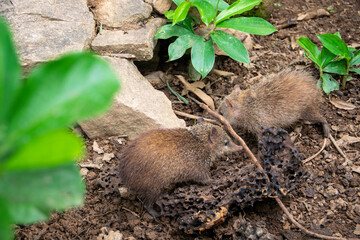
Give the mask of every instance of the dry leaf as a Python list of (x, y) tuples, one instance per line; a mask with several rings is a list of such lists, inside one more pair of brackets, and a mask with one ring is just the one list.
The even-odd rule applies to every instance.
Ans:
[(93, 150), (98, 153), (100, 154), (105, 152), (99, 147), (99, 146), (95, 140), (93, 143)]
[(235, 74), (231, 72), (224, 71), (222, 70), (214, 69), (211, 71), (219, 76), (226, 76), (224, 77), (234, 76)]
[(356, 106), (355, 105), (344, 101), (336, 98), (332, 98), (334, 99), (330, 99), (330, 103), (336, 107), (337, 108), (347, 110), (352, 110), (356, 108)]
[[(202, 81), (195, 81), (195, 82), (190, 84), (191, 86), (195, 88), (199, 88), (201, 89), (205, 87), (205, 83)], [(185, 88), (184, 88), (181, 94), (183, 96), (187, 94), (188, 92), (189, 91)]]
[(352, 171), (357, 173), (360, 174), (360, 166), (353, 166), (352, 169)]
[(298, 46), (296, 39), (297, 37), (293, 35), (290, 36), (291, 48), (293, 50), (295, 50)]
[(303, 14), (303, 13), (298, 15), (298, 16), (297, 20), (299, 21), (311, 19), (323, 16), (330, 16), (330, 14), (327, 10), (323, 9), (316, 9), (318, 10), (311, 11), (307, 13)]
[(105, 153), (102, 159), (104, 161), (108, 161), (115, 157), (114, 154), (115, 153)]
[(176, 75), (176, 76), (184, 85), (187, 90), (192, 92), (196, 95), (204, 102), (208, 105), (210, 109), (215, 110), (214, 102), (213, 99), (201, 90), (198, 88), (194, 88), (191, 84), (186, 81), (184, 77), (180, 75)]
[(360, 142), (360, 137), (354, 137), (347, 135), (344, 136), (340, 139), (335, 142), (340, 146), (345, 146), (355, 143)]

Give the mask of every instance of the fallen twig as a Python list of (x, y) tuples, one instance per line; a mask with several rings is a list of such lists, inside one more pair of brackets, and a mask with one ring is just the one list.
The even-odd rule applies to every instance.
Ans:
[(341, 149), (336, 142), (336, 141), (332, 135), (331, 134), (330, 132), (329, 137), (330, 139), (333, 144), (340, 154), (344, 157), (345, 161), (343, 164), (345, 166), (350, 162), (351, 162), (350, 160)]
[(327, 138), (324, 138), (323, 146), (321, 148), (318, 152), (311, 156), (307, 158), (303, 161), (304, 164), (310, 161), (320, 154), (325, 148), (327, 143)]
[(203, 119), (207, 122), (214, 123), (219, 123), (216, 120), (205, 118), (191, 114), (190, 114), (183, 112), (175, 110), (172, 111), (177, 115), (191, 119), (198, 119), (202, 118)]
[[(224, 117), (214, 111), (213, 111), (206, 105), (202, 103), (201, 102), (200, 107), (207, 111), (210, 115), (219, 120), (225, 127), (231, 135), (235, 139), (242, 145), (244, 149), (250, 157), (253, 163), (257, 166), (260, 171), (264, 171), (262, 167), (254, 155), (240, 136), (238, 136), (231, 126)], [(333, 237), (315, 233), (309, 230), (308, 230), (299, 223), (298, 223), (279, 198), (280, 197), (274, 196), (275, 199), (290, 221), (301, 230), (305, 233), (311, 236), (323, 239), (332, 240), (346, 240), (345, 238)], [(267, 179), (270, 183), (270, 180), (267, 176)]]

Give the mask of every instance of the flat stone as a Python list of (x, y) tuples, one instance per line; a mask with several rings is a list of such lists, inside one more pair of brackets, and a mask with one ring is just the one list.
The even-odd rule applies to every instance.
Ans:
[(177, 118), (172, 109), (170, 100), (166, 97), (164, 93), (154, 89), (148, 81), (143, 77), (134, 64), (130, 61), (125, 59), (105, 57), (112, 65), (121, 78), (121, 90), (116, 96), (112, 108), (104, 115), (96, 119), (85, 122), (79, 123), (84, 132), (91, 138), (107, 136), (127, 135), (131, 139), (137, 136), (141, 133), (152, 129), (161, 128), (172, 128), (185, 127), (185, 122)]
[(87, 5), (86, 0), (69, 0), (65, 1), (47, 0), (3, 0), (0, 4), (0, 13), (9, 21), (16, 42), (21, 61), (23, 65), (31, 65), (35, 63), (47, 61), (53, 59), (59, 55), (71, 51), (79, 51), (89, 47), (90, 41), (95, 34), (95, 23), (93, 19), (93, 15), (89, 12)]
[(161, 14), (163, 14), (170, 9), (170, 8), (172, 4), (172, 0), (146, 0), (144, 1), (152, 5), (155, 10)]
[(125, 54), (134, 55), (136, 60), (141, 61), (147, 61), (152, 59), (153, 55), (154, 48), (157, 41), (153, 39), (158, 29), (166, 23), (166, 20), (161, 18), (155, 18), (148, 22), (145, 27), (135, 30), (124, 31), (120, 30), (114, 31), (107, 30), (103, 30), (102, 34), (97, 36), (92, 43), (92, 47), (94, 51), (101, 53), (118, 53)]
[(151, 5), (146, 3), (141, 0), (89, 0), (89, 6), (91, 6), (96, 17), (104, 26), (113, 27), (122, 27), (127, 24), (132, 24), (137, 23), (146, 19), (151, 15), (152, 9)]

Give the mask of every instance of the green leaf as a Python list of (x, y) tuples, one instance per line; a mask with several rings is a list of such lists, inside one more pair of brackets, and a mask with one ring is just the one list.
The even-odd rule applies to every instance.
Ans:
[(334, 34), (324, 34), (322, 35), (317, 35), (320, 40), (324, 46), (325, 47), (334, 54), (340, 56), (341, 56), (349, 60), (350, 60), (350, 53), (348, 48), (345, 42), (338, 36)]
[(77, 53), (64, 56), (57, 60), (46, 63), (39, 66), (30, 73), (27, 80), (19, 93), (11, 113), (9, 124), (8, 133), (11, 133), (7, 140), (6, 144), (13, 144), (14, 148), (20, 143), (17, 140), (21, 139), (20, 144), (26, 143), (30, 138), (51, 130), (63, 128), (82, 120), (101, 113), (112, 103), (113, 97), (119, 88), (119, 82), (116, 75), (107, 62), (100, 58), (89, 53)]
[(347, 63), (345, 59), (341, 59), (343, 60), (336, 60), (332, 62), (329, 63), (323, 70), (324, 72), (340, 74), (341, 75), (347, 75)]
[(44, 221), (47, 220), (48, 216), (48, 212), (43, 212), (38, 208), (36, 206), (25, 204), (27, 203), (12, 203), (10, 202), (7, 206), (11, 216), (13, 222), (18, 223), (25, 224), (29, 224), (40, 221)]
[[(2, 125), (6, 123), (4, 122), (7, 117), (8, 112), (12, 109), (12, 105), (15, 98), (15, 94), (21, 86), (20, 71), (20, 65), (19, 65), (15, 49), (12, 41), (10, 32), (4, 20), (0, 17), (0, 132), (2, 132)], [(0, 139), (2, 137), (0, 133)]]
[(192, 34), (193, 32), (194, 34), (193, 27), (195, 24), (192, 18), (188, 16), (186, 16), (186, 18), (184, 20), (177, 23), (177, 26), (179, 26), (189, 30)]
[(192, 0), (191, 2), (192, 6), (196, 7), (198, 11), (200, 14), (201, 19), (205, 24), (207, 27), (211, 21), (212, 21), (216, 14), (214, 7), (207, 1), (205, 0)]
[(247, 63), (249, 64), (250, 62), (249, 56), (247, 51), (245, 47), (240, 40), (230, 34), (226, 33), (227, 32), (219, 31), (218, 30), (213, 32), (210, 35), (213, 40), (219, 47), (222, 50), (232, 58), (237, 61)]
[(172, 10), (168, 10), (170, 11), (166, 11), (164, 14), (167, 19), (173, 19), (174, 15), (174, 12), (176, 11)]
[(307, 57), (311, 60), (319, 67), (321, 67), (321, 62), (319, 58), (320, 56), (320, 52), (317, 46), (312, 42), (311, 42), (309, 38), (305, 37), (302, 37), (297, 40), (297, 43), (306, 51), (308, 55)]
[(261, 0), (238, 0), (223, 11), (215, 18), (215, 24), (217, 24), (231, 17), (232, 16), (243, 13), (244, 12), (250, 10), (255, 6), (261, 3)]
[(360, 75), (360, 69), (358, 68), (351, 67), (349, 70), (349, 71), (354, 72), (355, 72)]
[(229, 4), (222, 0), (218, 1), (219, 0), (207, 0), (207, 2), (208, 2), (214, 7), (212, 8), (216, 9), (216, 6), (218, 11), (222, 11), (229, 7)]
[(189, 10), (191, 6), (191, 2), (184, 1), (177, 7), (174, 13), (173, 21), (172, 25), (174, 26), (177, 22), (183, 21), (186, 17)]
[(171, 88), (168, 82), (166, 82), (167, 86), (172, 93), (186, 104), (189, 104), (188, 100), (183, 97)]
[(349, 51), (351, 52), (355, 52), (356, 50), (356, 48), (352, 47), (348, 47)]
[(204, 37), (199, 37), (194, 43), (191, 52), (191, 60), (192, 64), (197, 71), (201, 74), (204, 79), (210, 71), (213, 67), (215, 60), (215, 55), (213, 46), (213, 42), (210, 38), (208, 41), (204, 41)]
[(188, 67), (188, 72), (191, 79), (195, 81), (200, 80), (202, 76), (201, 75), (193, 66), (191, 62), (191, 60)]
[(321, 51), (321, 53), (319, 59), (321, 63), (322, 64), (320, 64), (322, 68), (326, 67), (332, 60), (336, 58), (336, 55), (335, 55), (328, 50), (327, 48), (323, 47)]
[[(10, 213), (20, 214), (22, 212), (24, 215), (11, 216), (20, 224), (31, 221), (39, 221), (43, 219), (40, 213), (41, 212), (47, 215), (53, 210), (65, 210), (66, 208), (80, 206), (83, 202), (83, 196), (85, 192), (85, 187), (83, 183), (77, 167), (73, 165), (65, 165), (60, 167), (40, 170), (30, 170), (6, 172), (3, 173), (0, 178), (0, 199), (3, 199), (9, 203), (11, 203), (10, 209), (11, 209)], [(32, 213), (31, 219), (25, 214)], [(22, 208), (16, 211), (16, 206), (20, 206)], [(39, 219), (35, 219), (36, 215)]]
[(192, 33), (191, 31), (183, 27), (175, 25), (176, 26), (172, 26), (170, 23), (159, 28), (155, 36), (153, 37), (156, 39), (167, 39), (174, 36), (179, 36), (188, 34)]
[(169, 55), (169, 61), (172, 61), (181, 58), (185, 53), (185, 52), (187, 49), (192, 47), (195, 40), (199, 38), (199, 36), (192, 34), (186, 34), (188, 35), (183, 35), (179, 37), (171, 44), (170, 44), (168, 49)]
[(4, 165), (4, 169), (9, 171), (14, 170), (37, 169), (53, 167), (61, 165), (65, 163), (71, 162), (83, 155), (83, 144), (81, 139), (71, 132), (67, 130), (55, 130), (36, 137), (16, 151), (17, 152), (7, 160)]
[(341, 39), (342, 39), (340, 34), (341, 33), (337, 32), (333, 34), (337, 36)]
[(185, 1), (187, 0), (173, 0), (174, 3), (178, 6)]
[(356, 65), (360, 63), (360, 50), (358, 50), (355, 54), (354, 52), (353, 58), (351, 60), (350, 64), (352, 65)]
[(0, 196), (0, 239), (5, 240), (9, 240), (13, 239), (12, 228), (12, 221), (11, 216), (9, 212), (8, 206), (8, 202), (3, 199)]
[(217, 23), (217, 27), (222, 28), (230, 28), (244, 32), (252, 34), (263, 35), (268, 35), (276, 31), (277, 31), (275, 27), (265, 20), (260, 18), (254, 17), (241, 17), (237, 18), (234, 18), (226, 20), (218, 24)]
[(338, 90), (339, 88), (339, 83), (329, 74), (323, 74), (322, 78), (323, 78), (322, 88), (326, 94), (328, 94), (332, 91), (334, 90)]

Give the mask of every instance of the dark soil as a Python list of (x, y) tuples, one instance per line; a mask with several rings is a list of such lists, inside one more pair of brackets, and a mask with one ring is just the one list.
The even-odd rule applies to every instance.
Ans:
[[(251, 234), (251, 227), (270, 232), (275, 239), (312, 239), (299, 231), (294, 225), (289, 222), (274, 200), (266, 199), (242, 210), (235, 212), (220, 226), (196, 235), (188, 235), (179, 230), (176, 218), (164, 217), (155, 220), (143, 209), (141, 201), (134, 197), (120, 197), (119, 193), (110, 191), (102, 186), (100, 176), (105, 174), (110, 167), (116, 164), (117, 158), (106, 160), (103, 153), (97, 153), (93, 148), (93, 140), (87, 140), (88, 154), (85, 162), (93, 165), (83, 166), (82, 172), (87, 185), (87, 193), (84, 207), (72, 209), (62, 213), (53, 213), (49, 221), (27, 226), (18, 226), (17, 231), (17, 239), (98, 239), (116, 239), (107, 237), (111, 234), (122, 233), (124, 238), (147, 239), (247, 239)], [(319, 43), (315, 34), (339, 32), (347, 44), (359, 48), (360, 44), (360, 2), (356, 0), (341, 0), (337, 1), (323, 0), (302, 0), (298, 1), (282, 0), (277, 3), (267, 20), (277, 27), (290, 22), (298, 15), (321, 8), (328, 9), (332, 15), (302, 21), (283, 29), (269, 36), (254, 36), (255, 46), (251, 53), (251, 66), (247, 67), (226, 57), (217, 57), (216, 69), (235, 73), (235, 76), (228, 77), (211, 74), (202, 81), (207, 85), (203, 90), (214, 99), (217, 107), (222, 98), (231, 92), (236, 83), (243, 89), (250, 87), (264, 76), (290, 67), (296, 69), (306, 69), (318, 77), (318, 72), (310, 61), (303, 56), (302, 50), (298, 47), (292, 48), (291, 41), (302, 36), (308, 36), (314, 43)], [(303, 167), (309, 174), (308, 179), (299, 185), (293, 192), (282, 199), (284, 203), (297, 220), (306, 228), (322, 234), (348, 238), (360, 237), (360, 142), (351, 143), (345, 141), (341, 146), (352, 162), (347, 166), (343, 166), (344, 159), (330, 143), (322, 153)], [(347, 89), (342, 89), (324, 97), (324, 103), (321, 107), (322, 112), (330, 124), (333, 136), (338, 140), (349, 136), (360, 138), (360, 75), (354, 75), (354, 80), (347, 83)], [(300, 154), (307, 158), (319, 150), (323, 142), (321, 126), (299, 123), (288, 130), (292, 139)], [(181, 92), (182, 84), (172, 76), (179, 73), (187, 77), (187, 59), (170, 63), (162, 63), (160, 69), (169, 74), (170, 84), (176, 91)], [(118, 154), (127, 140), (121, 137), (113, 137), (105, 139), (95, 139), (104, 152)], [(173, 102), (173, 109), (201, 116), (204, 112), (193, 102), (184, 106), (166, 87), (161, 89)], [(220, 174), (224, 167), (241, 162), (245, 164), (249, 163), (247, 156), (243, 153), (229, 157), (215, 168), (213, 174)], [(334, 106), (329, 100), (340, 99), (358, 107), (352, 110), (345, 110)], [(244, 137), (250, 148), (256, 152), (257, 144), (251, 135), (245, 133)], [(239, 218), (247, 224), (243, 230), (238, 226)], [(193, 120), (186, 119), (192, 125)], [(245, 233), (239, 235), (239, 230)]]

